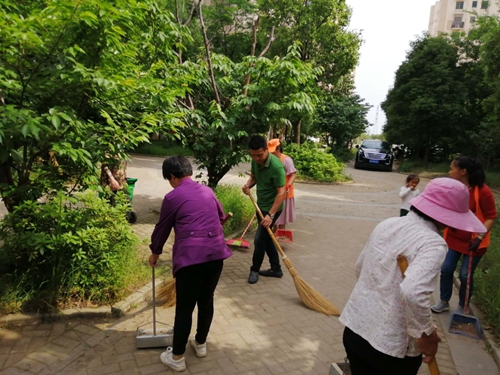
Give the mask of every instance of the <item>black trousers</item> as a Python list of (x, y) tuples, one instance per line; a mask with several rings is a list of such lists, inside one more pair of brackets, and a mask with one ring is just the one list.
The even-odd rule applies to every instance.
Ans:
[(343, 336), (343, 342), (349, 361), (352, 375), (416, 375), (422, 363), (422, 356), (412, 357), (398, 358), (390, 356), (379, 351), (374, 348), (364, 339), (346, 327)]
[[(254, 242), (254, 247), (255, 245), (252, 261), (251, 271), (259, 271), (262, 265), (264, 259), (264, 255), (267, 254), (269, 258), (271, 269), (277, 270), (281, 269), (278, 252), (270, 235), (267, 229), (260, 225), (261, 221), (260, 217), (261, 216), (257, 215), (258, 223), (258, 227), (255, 235)], [(278, 211), (275, 216), (271, 225), (270, 228), (272, 228), (279, 217), (282, 211)], [(269, 213), (266, 211), (262, 211), (263, 218)]]
[(220, 277), (223, 267), (223, 260), (217, 260), (185, 267), (181, 268), (176, 274), (176, 308), (174, 328), (173, 347), (173, 355), (180, 355), (184, 354), (192, 325), (192, 316), (195, 306), (198, 305), (198, 311), (197, 332), (195, 338), (199, 344), (205, 343), (210, 329), (214, 313), (214, 307), (213, 303), (214, 293)]

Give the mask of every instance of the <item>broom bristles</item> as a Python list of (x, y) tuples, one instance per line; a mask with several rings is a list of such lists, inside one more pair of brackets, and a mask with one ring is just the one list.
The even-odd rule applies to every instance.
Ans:
[(340, 311), (329, 301), (319, 293), (315, 290), (305, 281), (299, 276), (296, 270), (291, 262), (288, 258), (284, 258), (283, 261), (290, 273), (294, 282), (294, 284), (301, 300), (307, 307), (313, 310), (327, 315), (336, 316), (340, 316)]
[(160, 305), (166, 308), (174, 306), (176, 303), (176, 295), (175, 278), (171, 278), (160, 287), (160, 289), (157, 294), (160, 301), (166, 301)]

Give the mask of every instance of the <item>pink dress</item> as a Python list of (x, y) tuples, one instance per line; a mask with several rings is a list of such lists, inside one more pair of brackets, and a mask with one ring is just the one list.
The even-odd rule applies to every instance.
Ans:
[[(290, 189), (290, 195), (285, 199), (283, 209), (281, 214), (277, 220), (275, 224), (278, 225), (288, 225), (289, 223), (293, 223), (296, 217), (295, 210), (295, 202), (293, 188), (293, 184)], [(290, 178), (292, 174), (297, 172), (292, 159), (288, 156), (282, 153), (280, 159), (284, 166), (286, 177), (286, 183), (288, 186)]]

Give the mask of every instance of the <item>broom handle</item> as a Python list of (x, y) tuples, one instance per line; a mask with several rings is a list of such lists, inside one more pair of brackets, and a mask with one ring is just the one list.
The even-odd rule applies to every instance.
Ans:
[(250, 227), (256, 215), (256, 213), (254, 213), (245, 229), (240, 238), (243, 239)]
[[(397, 256), (397, 262), (403, 277), (404, 279), (406, 270), (408, 267), (408, 262), (406, 256), (405, 256), (401, 254)], [(428, 363), (429, 370), (431, 374), (432, 375), (440, 375), (440, 371), (435, 357), (433, 357), (432, 361)]]
[(464, 310), (464, 314), (468, 315), (469, 304), (469, 300), (470, 284), (472, 269), (473, 256), (473, 252), (471, 251), (470, 250), (469, 257), (468, 272), (467, 277), (466, 290), (465, 301)]
[(153, 336), (156, 336), (156, 302), (155, 283), (155, 267), (151, 267), (152, 269), (152, 289), (153, 309)]
[[(266, 228), (276, 247), (278, 251), (283, 259), (284, 260), (288, 258), (287, 256), (282, 249), (279, 243), (275, 237), (270, 227)], [(261, 222), (264, 218), (260, 209), (256, 203), (251, 193), (250, 192), (249, 196), (261, 220)]]

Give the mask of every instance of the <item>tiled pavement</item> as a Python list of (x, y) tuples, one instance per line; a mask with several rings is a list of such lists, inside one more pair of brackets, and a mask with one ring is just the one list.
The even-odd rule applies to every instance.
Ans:
[[(343, 328), (336, 317), (329, 317), (307, 309), (300, 303), (291, 278), (286, 271), (282, 280), (261, 278), (255, 286), (246, 283), (251, 257), (251, 250), (237, 250), (225, 263), (224, 271), (216, 293), (215, 315), (208, 343), (209, 355), (199, 360), (189, 347), (186, 354), (188, 368), (184, 374), (328, 374), (330, 362), (342, 362), (345, 355), (341, 339)], [(159, 360), (160, 349), (135, 349), (135, 332), (137, 327), (151, 322), (151, 307), (144, 306), (120, 319), (105, 321), (77, 320), (48, 323), (11, 325), (0, 329), (0, 373), (5, 375), (18, 374), (74, 374), (81, 375), (118, 374), (163, 374), (168, 370)], [(373, 220), (346, 220), (336, 216), (302, 214), (293, 226), (295, 243), (285, 245), (285, 250), (301, 276), (339, 308), (345, 304), (354, 284), (354, 265), (360, 250), (377, 221)], [(468, 357), (463, 348), (481, 350), (481, 343), (469, 339), (458, 350), (453, 338), (443, 332), (440, 318), (436, 320), (445, 341), (440, 344), (437, 360), (443, 375), (466, 374), (455, 365), (449, 343), (461, 357)], [(141, 237), (148, 237), (158, 216), (142, 204), (138, 198), (140, 222), (133, 227)], [(315, 188), (299, 185), (296, 190), (297, 201), (327, 198), (323, 194), (324, 187)], [(175, 310), (162, 308), (157, 311), (159, 321), (172, 324)], [(152, 191), (144, 193), (145, 202), (160, 202)], [(495, 368), (467, 373), (471, 375), (494, 375)], [(427, 366), (423, 365), (419, 374), (428, 374)], [(298, 210), (312, 211), (310, 203)], [(339, 201), (345, 199), (338, 194)]]

